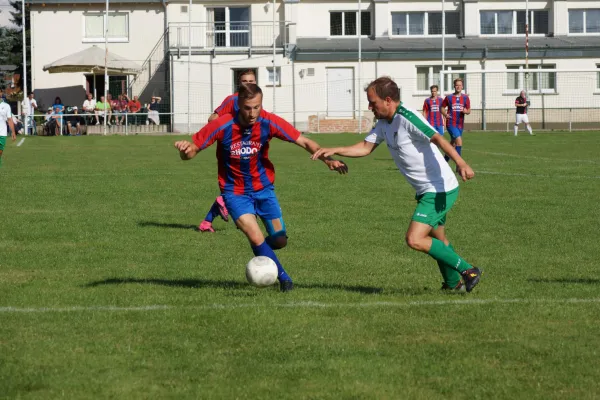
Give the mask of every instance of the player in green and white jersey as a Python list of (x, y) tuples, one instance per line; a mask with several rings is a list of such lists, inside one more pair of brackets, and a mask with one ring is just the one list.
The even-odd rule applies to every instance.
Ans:
[(404, 106), (400, 101), (398, 88), (395, 82), (387, 77), (382, 77), (370, 83), (366, 90), (370, 109), (379, 121), (363, 141), (351, 146), (332, 148), (321, 148), (311, 157), (315, 159), (336, 155), (348, 157), (363, 157), (369, 155), (380, 144), (385, 142), (399, 170), (416, 191), (417, 205), (406, 235), (406, 241), (409, 247), (428, 254), (437, 261), (444, 281), (442, 289), (470, 292), (480, 280), (482, 270), (471, 265), (456, 253), (447, 238), (445, 231), (446, 215), (458, 197), (459, 186), (455, 175), (444, 158), (438, 147), (456, 163), (458, 172), (464, 181), (474, 178), (474, 172), (450, 144), (431, 126), (421, 114)]
[(0, 167), (2, 162), (2, 156), (4, 148), (6, 144), (6, 140), (8, 132), (7, 129), (7, 123), (10, 128), (11, 132), (11, 137), (13, 141), (17, 139), (16, 138), (15, 129), (10, 106), (4, 101), (3, 92), (0, 88)]

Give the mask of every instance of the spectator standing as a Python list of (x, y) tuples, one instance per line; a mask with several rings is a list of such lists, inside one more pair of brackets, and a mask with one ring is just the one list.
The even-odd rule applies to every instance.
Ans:
[(34, 92), (30, 92), (27, 98), (24, 99), (22, 103), (23, 110), (22, 115), (25, 122), (26, 120), (28, 125), (31, 130), (32, 135), (37, 134), (36, 128), (36, 124), (34, 116), (35, 115), (35, 111), (38, 107), (37, 103), (34, 97)]

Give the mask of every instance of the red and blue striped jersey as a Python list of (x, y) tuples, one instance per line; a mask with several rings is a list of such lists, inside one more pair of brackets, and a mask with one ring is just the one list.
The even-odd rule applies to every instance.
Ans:
[(226, 114), (231, 114), (235, 116), (239, 110), (238, 101), (238, 92), (228, 96), (224, 99), (220, 106), (213, 111), (220, 117)]
[(461, 94), (459, 95), (451, 94), (447, 96), (442, 103), (442, 107), (448, 107), (447, 114), (447, 127), (453, 127), (463, 129), (464, 125), (464, 115), (462, 112), (463, 109), (470, 109), (470, 102), (469, 97), (465, 94)]
[(200, 150), (204, 150), (217, 141), (218, 176), (219, 186), (222, 192), (231, 192), (235, 194), (250, 194), (272, 186), (275, 181), (275, 169), (268, 156), (269, 148), (269, 141), (274, 138), (294, 143), (302, 134), (285, 120), (275, 115), (262, 110), (257, 120), (252, 126), (245, 129), (240, 126), (236, 116), (227, 114), (212, 121), (205, 126), (193, 136), (193, 141)]
[(430, 97), (425, 100), (423, 106), (424, 115), (427, 120), (429, 124), (435, 127), (443, 126), (443, 117), (441, 113), (441, 108), (443, 100), (441, 96), (437, 96), (435, 99)]

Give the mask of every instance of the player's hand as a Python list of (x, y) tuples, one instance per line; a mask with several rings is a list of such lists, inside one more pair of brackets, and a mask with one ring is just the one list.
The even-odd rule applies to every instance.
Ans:
[(195, 156), (197, 152), (197, 150), (194, 144), (190, 142), (184, 140), (182, 141), (178, 141), (174, 143), (175, 148), (179, 150), (182, 159), (187, 158), (187, 159), (191, 158)]
[(458, 172), (460, 175), (463, 181), (466, 181), (471, 179), (474, 178), (475, 174), (471, 167), (467, 164), (465, 164), (461, 166), (458, 166)]
[(315, 152), (311, 157), (312, 160), (318, 160), (318, 159), (330, 157), (336, 154), (336, 152), (334, 148), (321, 148)]
[(11, 137), (12, 141), (16, 141), (17, 137), (16, 138), (16, 134), (13, 130), (13, 132), (11, 132)]
[(325, 162), (329, 168), (329, 169), (333, 171), (337, 171), (340, 174), (347, 174), (348, 172), (348, 167), (345, 162), (344, 162), (340, 160), (326, 160)]

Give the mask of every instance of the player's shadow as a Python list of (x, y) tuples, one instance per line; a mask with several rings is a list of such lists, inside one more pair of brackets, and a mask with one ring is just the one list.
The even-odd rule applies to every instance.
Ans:
[(590, 278), (529, 278), (528, 281), (534, 283), (547, 283), (568, 284), (600, 284), (600, 279)]
[(155, 227), (167, 229), (174, 229), (193, 230), (197, 230), (197, 226), (195, 225), (184, 224), (170, 223), (164, 223), (152, 221), (138, 221), (137, 225), (141, 227)]
[[(185, 288), (204, 288), (237, 289), (249, 289), (249, 284), (241, 281), (225, 280), (195, 279), (168, 279), (142, 278), (109, 278), (104, 280), (96, 281), (85, 284), (84, 287), (97, 287), (107, 285), (136, 284), (146, 284)], [(380, 294), (384, 292), (383, 288), (364, 286), (358, 286), (334, 284), (314, 283), (301, 283), (295, 285), (296, 288), (301, 289), (334, 290), (339, 290), (369, 294)], [(385, 290), (386, 293), (396, 293), (398, 290)], [(400, 290), (404, 294), (409, 294), (404, 290)], [(418, 293), (409, 293), (413, 295)]]

